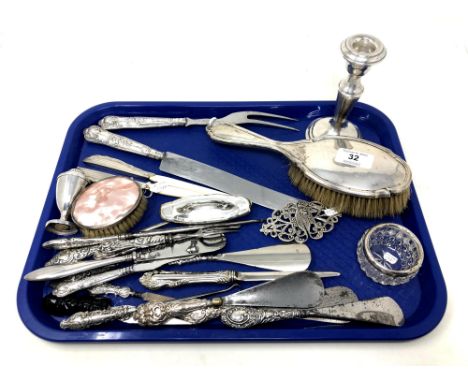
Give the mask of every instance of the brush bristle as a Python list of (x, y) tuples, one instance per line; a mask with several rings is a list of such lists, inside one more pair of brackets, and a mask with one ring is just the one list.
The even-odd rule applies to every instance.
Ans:
[(115, 224), (105, 228), (97, 229), (80, 228), (84, 236), (90, 238), (108, 236), (121, 234), (127, 232), (140, 221), (144, 214), (146, 210), (148, 201), (145, 197), (141, 197), (138, 205), (133, 212), (121, 221)]
[(393, 216), (402, 213), (406, 207), (410, 196), (410, 188), (398, 194), (394, 194), (388, 198), (367, 198), (350, 195), (328, 189), (316, 183), (304, 176), (303, 172), (296, 165), (291, 165), (289, 169), (289, 176), (292, 182), (301, 192), (315, 200), (320, 202), (326, 206), (333, 208), (340, 212), (357, 217), (372, 218), (381, 218), (384, 216)]

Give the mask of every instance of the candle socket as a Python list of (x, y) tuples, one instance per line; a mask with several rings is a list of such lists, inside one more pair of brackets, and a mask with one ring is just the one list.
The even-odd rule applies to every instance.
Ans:
[(363, 93), (364, 88), (361, 83), (361, 77), (369, 70), (370, 66), (379, 62), (385, 58), (386, 54), (386, 50), (381, 41), (371, 35), (360, 34), (349, 37), (341, 43), (341, 49), (343, 56), (347, 62), (347, 67), (348, 77), (340, 81), (338, 91), (335, 112), (333, 117), (325, 117), (314, 120), (307, 129), (306, 134), (306, 139), (316, 140), (326, 136), (341, 136), (359, 138), (360, 134), (359, 128), (354, 124), (348, 121), (348, 117), (354, 105)]

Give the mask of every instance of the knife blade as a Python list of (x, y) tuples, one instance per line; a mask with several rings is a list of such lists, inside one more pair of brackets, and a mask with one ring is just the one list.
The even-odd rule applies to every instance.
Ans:
[[(205, 187), (159, 175), (153, 175), (150, 182), (144, 182), (136, 181), (142, 189), (155, 193), (168, 196), (179, 197), (198, 195), (221, 194), (221, 192)], [(113, 174), (83, 167), (78, 167), (78, 169), (82, 171), (87, 179), (92, 182), (96, 182), (116, 175)], [(96, 155), (84, 159), (84, 162), (94, 164), (105, 167), (112, 168), (111, 164), (107, 166), (94, 161), (95, 157), (103, 157)], [(141, 176), (136, 173), (132, 173), (128, 171), (126, 172), (137, 176)], [(110, 157), (108, 158), (115, 159)]]
[(161, 152), (134, 140), (112, 133), (94, 125), (84, 130), (84, 137), (89, 142), (106, 145), (117, 149), (162, 161), (161, 162), (159, 169), (164, 172), (205, 185), (230, 194), (235, 195), (244, 196), (252, 202), (267, 208), (274, 210), (283, 208), (287, 204), (292, 202), (297, 203), (299, 200), (293, 197), (268, 188), (247, 180), (233, 174), (198, 161), (176, 154), (169, 152)]

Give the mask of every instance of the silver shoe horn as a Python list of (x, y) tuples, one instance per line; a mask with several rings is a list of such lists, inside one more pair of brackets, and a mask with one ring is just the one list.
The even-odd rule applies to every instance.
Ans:
[(369, 70), (370, 66), (383, 60), (386, 55), (386, 49), (382, 42), (377, 38), (370, 35), (362, 34), (358, 34), (345, 39), (341, 44), (341, 49), (343, 56), (347, 62), (348, 77), (342, 80), (339, 84), (335, 113), (333, 117), (325, 117), (314, 120), (309, 126), (306, 131), (306, 139), (316, 140), (326, 136), (342, 136), (356, 138), (360, 138), (361, 135), (358, 127), (347, 119), (354, 105), (363, 93), (364, 89), (361, 83), (361, 77)]

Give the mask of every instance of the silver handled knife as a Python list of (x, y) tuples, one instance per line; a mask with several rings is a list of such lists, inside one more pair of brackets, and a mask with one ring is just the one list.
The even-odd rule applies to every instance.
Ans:
[[(203, 195), (220, 194), (221, 192), (216, 190), (182, 181), (163, 176), (156, 175), (152, 174), (150, 182), (136, 182), (140, 185), (142, 189), (158, 194), (176, 197), (183, 197), (197, 195)], [(110, 173), (95, 170), (81, 167), (77, 168), (82, 171), (87, 179), (92, 182), (96, 182), (115, 175)], [(142, 176), (135, 172), (125, 171), (126, 172), (138, 176)], [(100, 156), (92, 156), (91, 159)], [(91, 160), (86, 163), (93, 163)], [(102, 165), (111, 168), (113, 167)], [(84, 160), (86, 162), (88, 158)]]
[(283, 208), (287, 204), (292, 202), (297, 203), (298, 199), (252, 182), (230, 173), (189, 158), (169, 152), (161, 152), (134, 140), (112, 133), (94, 125), (84, 130), (84, 137), (89, 142), (105, 145), (113, 148), (162, 161), (161, 162), (159, 169), (164, 172), (172, 174), (204, 185), (234, 195), (244, 196), (252, 202), (267, 208), (274, 210)]

